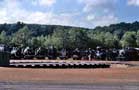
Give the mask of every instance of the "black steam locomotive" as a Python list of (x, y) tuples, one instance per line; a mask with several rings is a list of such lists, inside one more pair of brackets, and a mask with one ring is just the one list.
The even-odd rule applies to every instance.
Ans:
[(96, 49), (90, 49), (92, 48), (86, 49), (78, 49), (80, 48), (72, 49), (64, 49), (66, 48), (61, 49), (57, 49), (53, 46), (47, 47), (49, 48), (39, 47), (36, 48), (28, 46), (24, 47), (11, 47), (4, 45), (0, 45), (0, 51), (6, 51), (10, 53), (11, 60), (12, 59), (45, 59), (54, 60), (58, 59), (65, 60), (71, 58), (74, 60), (91, 60), (95, 59), (102, 60), (113, 60), (111, 61), (116, 60), (139, 60), (139, 49), (135, 48), (116, 49), (105, 49), (101, 47), (97, 47)]

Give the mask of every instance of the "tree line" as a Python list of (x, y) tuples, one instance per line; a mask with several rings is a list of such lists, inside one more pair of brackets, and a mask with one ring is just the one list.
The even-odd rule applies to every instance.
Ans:
[[(8, 30), (1, 30), (0, 37), (0, 43), (14, 46), (29, 46), (38, 47), (40, 46), (47, 47), (51, 45), (55, 46), (57, 48), (69, 48), (73, 49), (78, 47), (79, 48), (94, 48), (98, 46), (102, 46), (108, 48), (113, 48), (132, 47), (139, 47), (139, 23), (137, 22), (132, 23), (134, 24), (130, 24), (130, 27), (131, 27), (136, 30), (132, 30), (131, 28), (127, 28), (128, 26), (127, 26), (128, 24), (123, 23), (102, 27), (97, 27), (94, 29), (76, 28), (72, 27), (68, 28), (66, 27), (58, 26), (54, 29), (51, 30), (53, 31), (47, 30), (52, 33), (45, 32), (41, 33), (39, 32), (44, 30), (40, 29), (38, 29), (33, 32), (33, 30), (30, 30), (30, 26), (28, 25), (24, 25), (21, 27), (16, 31), (10, 34), (6, 31)], [(37, 31), (38, 33), (40, 35), (37, 35)], [(35, 35), (34, 33), (35, 31)], [(126, 29), (128, 30), (125, 30)]]

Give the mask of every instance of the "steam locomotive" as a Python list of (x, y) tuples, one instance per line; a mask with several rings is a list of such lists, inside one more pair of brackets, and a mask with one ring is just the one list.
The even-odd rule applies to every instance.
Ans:
[(86, 49), (78, 49), (80, 48), (72, 49), (68, 49), (62, 48), (64, 49), (58, 49), (60, 50), (57, 49), (53, 46), (51, 46), (47, 48), (41, 47), (36, 47), (38, 48), (28, 46), (24, 47), (11, 47), (4, 45), (0, 45), (0, 51), (6, 51), (10, 53), (10, 58), (13, 59), (36, 59), (34, 58), (39, 59), (44, 59), (55, 60), (59, 58), (59, 59), (64, 60), (71, 58), (74, 60), (90, 60), (94, 59), (103, 60), (113, 60), (111, 61), (116, 60), (139, 60), (139, 49), (135, 48), (131, 48), (117, 49), (105, 49), (101, 47), (97, 47), (96, 49), (90, 49), (92, 48)]

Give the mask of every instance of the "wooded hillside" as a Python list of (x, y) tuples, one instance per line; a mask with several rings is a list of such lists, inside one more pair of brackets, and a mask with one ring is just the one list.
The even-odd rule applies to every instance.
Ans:
[(67, 26), (51, 25), (47, 25), (31, 24), (27, 24), (20, 22), (15, 23), (17, 24), (0, 24), (0, 43), (3, 44), (13, 45), (22, 46), (26, 46), (26, 45), (38, 47), (39, 46), (46, 46), (53, 45), (58, 48), (77, 48), (75, 47), (84, 48), (94, 48), (99, 45), (104, 47), (111, 48), (131, 47), (139, 47), (139, 22), (135, 21), (137, 22), (129, 23), (124, 23), (124, 22), (116, 24), (113, 24), (109, 26), (99, 27), (97, 27), (93, 29), (84, 28)]

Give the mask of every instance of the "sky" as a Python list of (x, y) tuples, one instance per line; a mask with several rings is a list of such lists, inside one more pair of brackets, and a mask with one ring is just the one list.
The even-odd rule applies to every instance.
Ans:
[(57, 25), (75, 26), (80, 27), (93, 28), (97, 26), (108, 26), (108, 25), (117, 23), (122, 22), (130, 22), (139, 21), (139, 0), (0, 0), (0, 23), (15, 23), (19, 21), (26, 23), (40, 24)]

